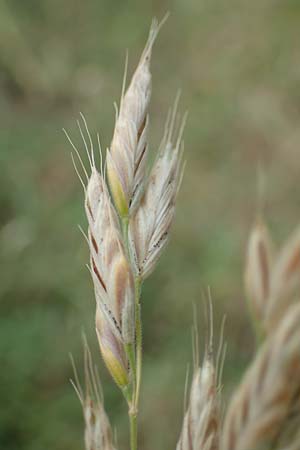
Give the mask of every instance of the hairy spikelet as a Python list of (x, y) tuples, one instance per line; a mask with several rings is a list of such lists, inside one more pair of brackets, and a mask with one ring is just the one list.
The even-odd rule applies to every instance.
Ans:
[(98, 377), (96, 368), (94, 367), (90, 351), (86, 341), (84, 341), (84, 346), (85, 356), (84, 360), (85, 378), (85, 388), (83, 390), (80, 384), (74, 362), (73, 364), (75, 376), (75, 382), (73, 384), (80, 400), (82, 406), (85, 426), (84, 438), (85, 446), (85, 450), (115, 450), (113, 443), (113, 436), (109, 420), (105, 412), (102, 398), (100, 382)]
[(152, 47), (158, 32), (159, 26), (158, 22), (154, 20), (151, 27), (149, 37), (137, 68), (133, 76), (125, 95), (122, 95), (119, 113), (117, 115), (114, 133), (110, 148), (107, 153), (107, 172), (109, 183), (116, 207), (119, 213), (122, 217), (127, 216), (130, 210), (133, 210), (136, 206), (141, 193), (143, 189), (148, 150), (148, 110), (151, 93), (151, 81), (150, 64)]
[(213, 344), (213, 318), (212, 305), (210, 301), (209, 306), (209, 318), (210, 322), (209, 337), (209, 341), (204, 356), (202, 367), (199, 366), (198, 334), (197, 325), (195, 325), (193, 345), (194, 355), (194, 372), (190, 391), (188, 407), (185, 414), (181, 433), (176, 450), (217, 450), (219, 447), (219, 436), (221, 424), (221, 396), (220, 381), (222, 369), (223, 359), (225, 355), (225, 349), (223, 346), (223, 325), (221, 329), (221, 339), (215, 365), (214, 359)]
[[(111, 375), (122, 391), (128, 405), (131, 450), (137, 450), (137, 429), (142, 367), (142, 332), (140, 295), (143, 282), (154, 269), (168, 240), (174, 216), (176, 200), (183, 174), (183, 146), (182, 137), (185, 120), (180, 121), (177, 115), (178, 96), (168, 118), (163, 139), (149, 175), (147, 171), (148, 147), (148, 114), (151, 91), (150, 65), (152, 48), (161, 25), (154, 19), (147, 42), (133, 77), (126, 91), (126, 68), (119, 110), (117, 114), (112, 141), (107, 153), (104, 177), (102, 170), (102, 155), (100, 147), (101, 173), (96, 170), (93, 144), (85, 119), (82, 114), (85, 131), (78, 125), (86, 150), (91, 172), (90, 176), (78, 151), (67, 135), (75, 151), (82, 170), (80, 174), (74, 161), (75, 169), (85, 190), (85, 209), (88, 222), (88, 242), (90, 254), (90, 268), (96, 299), (96, 330), (102, 356)], [(210, 334), (202, 365), (198, 362), (197, 339), (194, 350), (194, 370), (188, 402), (184, 415), (183, 424), (176, 450), (255, 450), (269, 448), (291, 450), (299, 450), (300, 404), (300, 303), (293, 302), (300, 287), (300, 228), (289, 240), (277, 257), (273, 259), (271, 240), (266, 226), (259, 220), (252, 230), (249, 241), (245, 275), (246, 290), (253, 315), (260, 328), (260, 337), (267, 337), (234, 394), (224, 421), (221, 414), (220, 381), (224, 354), (221, 340), (217, 358), (213, 356), (212, 307), (210, 301)], [(85, 450), (114, 450), (111, 428), (104, 409), (98, 380), (93, 366), (89, 349), (85, 346), (85, 392), (81, 389), (75, 369), (75, 388), (82, 404), (85, 423)]]
[(84, 400), (83, 409), (85, 425), (85, 432), (84, 437), (86, 450), (114, 450), (112, 432), (110, 424), (107, 416), (104, 409), (102, 402), (94, 398), (88, 393)]
[(219, 395), (216, 377), (215, 369), (211, 358), (206, 357), (203, 364), (202, 368), (198, 368), (194, 373), (190, 393), (189, 406), (184, 418), (183, 426), (180, 438), (176, 450), (216, 450), (218, 446), (219, 423), (220, 415)]
[(85, 450), (113, 450), (114, 448), (112, 442), (112, 433), (110, 425), (102, 404), (95, 403), (92, 399), (87, 397), (85, 400), (84, 410), (85, 430)]
[(124, 338), (122, 331), (124, 313), (124, 309), (134, 302), (134, 293), (133, 278), (130, 266), (127, 260), (120, 235), (118, 219), (111, 203), (106, 185), (102, 176), (93, 167), (86, 191), (86, 211), (89, 227), (88, 238), (91, 257), (91, 270), (97, 304), (96, 319), (96, 328), (103, 357), (106, 364), (117, 384), (122, 386), (127, 384), (127, 363), (123, 344)]
[(300, 286), (300, 228), (298, 228), (285, 244), (277, 257), (271, 276), (270, 299), (267, 312), (266, 321), (266, 325), (269, 331), (275, 328), (278, 321), (279, 321), (288, 305), (295, 296), (299, 294)]
[(145, 279), (153, 270), (165, 246), (168, 241), (170, 228), (173, 220), (175, 209), (175, 203), (182, 175), (182, 153), (183, 147), (181, 139), (184, 125), (184, 120), (180, 130), (176, 142), (173, 142), (174, 126), (177, 105), (176, 101), (172, 117), (169, 124), (167, 123), (166, 130), (157, 159), (153, 166), (145, 192), (141, 200), (139, 207), (130, 221), (129, 228), (130, 243), (132, 256), (135, 266), (135, 271), (141, 278)]
[(278, 328), (267, 340), (259, 352), (254, 362), (248, 370), (236, 391), (228, 409), (221, 441), (223, 450), (252, 450), (270, 442), (274, 438), (285, 422), (295, 397), (299, 391), (300, 385), (300, 305), (296, 304), (290, 307)]
[(270, 236), (267, 228), (261, 220), (258, 220), (251, 232), (249, 239), (247, 253), (245, 277), (246, 292), (248, 297), (250, 308), (256, 320), (263, 323), (270, 292), (270, 280), (272, 265), (272, 248)]

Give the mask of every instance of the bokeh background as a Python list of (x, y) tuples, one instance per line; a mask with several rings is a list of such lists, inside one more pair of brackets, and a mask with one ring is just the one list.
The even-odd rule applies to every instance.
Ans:
[(129, 48), (129, 68), (131, 74), (145, 42), (151, 19), (155, 15), (161, 18), (169, 9), (171, 16), (161, 32), (153, 53), (153, 94), (151, 106), (151, 148), (154, 153), (162, 134), (166, 113), (178, 89), (182, 88), (181, 109), (190, 111), (185, 136), (187, 166), (180, 195), (172, 240), (157, 269), (145, 285), (143, 294), (144, 342), (144, 371), (140, 425), (140, 447), (146, 450), (157, 448), (175, 448), (182, 417), (185, 373), (191, 358), (191, 327), (193, 319), (193, 304), (197, 305), (201, 349), (203, 349), (206, 324), (204, 311), (208, 285), (211, 289), (215, 315), (215, 338), (217, 343), (222, 317), (227, 315), (225, 334), (228, 347), (224, 372), (225, 398), (240, 377), (253, 352), (253, 338), (245, 304), (243, 288), (244, 255), (248, 233), (258, 209), (258, 167), (264, 178), (264, 211), (276, 242), (281, 243), (299, 222), (300, 122), (300, 3), (296, 0), (163, 0), (149, 1), (127, 0), (0, 0), (0, 296), (0, 448), (8, 450), (83, 449), (83, 429), (80, 405), (69, 382), (72, 372), (68, 354), (72, 351), (80, 372), (82, 368), (82, 329), (86, 331), (103, 382), (107, 412), (118, 431), (119, 449), (128, 448), (126, 408), (100, 360), (94, 330), (94, 303), (92, 285), (85, 266), (89, 252), (76, 224), (85, 225), (82, 189), (72, 166), (69, 145), (62, 132), (63, 127), (69, 131), (78, 146), (82, 146), (76, 123), (80, 110), (85, 114), (93, 135), (99, 130), (104, 149), (109, 145), (114, 123), (113, 102), (119, 99), (125, 58), (125, 49)]

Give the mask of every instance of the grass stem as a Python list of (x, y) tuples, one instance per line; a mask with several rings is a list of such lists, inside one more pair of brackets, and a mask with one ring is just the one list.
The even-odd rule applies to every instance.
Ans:
[(135, 411), (131, 412), (129, 410), (130, 433), (130, 449), (133, 450), (137, 450), (137, 414)]
[[(135, 347), (131, 344), (126, 345), (126, 351), (132, 373), (132, 391), (133, 393), (129, 406), (130, 438), (130, 442), (131, 450), (137, 450), (137, 434), (138, 428), (137, 421), (139, 398), (141, 382), (142, 364), (142, 334), (141, 311), (140, 305), (141, 283), (140, 277), (136, 276), (134, 280), (135, 288), (135, 335), (136, 333)], [(129, 221), (127, 216), (122, 219), (122, 232), (128, 258), (130, 261), (130, 253), (128, 235), (128, 229)]]

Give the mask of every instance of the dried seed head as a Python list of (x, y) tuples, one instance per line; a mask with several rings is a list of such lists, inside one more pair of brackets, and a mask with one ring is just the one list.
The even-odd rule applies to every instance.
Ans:
[(272, 249), (271, 240), (266, 226), (259, 220), (254, 227), (250, 235), (248, 246), (246, 265), (245, 278), (246, 292), (248, 297), (251, 310), (258, 321), (263, 322), (267, 303), (269, 297), (270, 287), (270, 280), (272, 260)]
[(122, 95), (119, 114), (116, 119), (115, 129), (110, 149), (107, 153), (107, 173), (110, 187), (116, 207), (121, 217), (127, 216), (130, 210), (135, 207), (142, 191), (145, 177), (145, 171), (148, 149), (147, 139), (148, 127), (148, 110), (151, 93), (151, 81), (150, 64), (152, 47), (159, 30), (159, 26), (158, 21), (154, 20), (151, 27), (149, 37), (137, 68), (125, 95)]
[(224, 425), (221, 441), (221, 450), (252, 450), (268, 444), (283, 426), (291, 408), (295, 394), (299, 392), (300, 386), (300, 304), (290, 306), (276, 331), (267, 340), (259, 352), (255, 360), (248, 370), (236, 391), (229, 406)]
[(108, 190), (102, 177), (94, 167), (86, 190), (86, 210), (89, 226), (88, 236), (91, 258), (91, 270), (97, 304), (96, 321), (96, 329), (103, 358), (112, 376), (119, 385), (123, 386), (128, 383), (127, 364), (123, 342), (122, 329), (122, 322), (124, 311), (130, 302), (134, 303), (134, 291), (133, 276), (125, 254), (120, 234), (118, 218), (110, 200)]
[(141, 200), (139, 207), (130, 220), (129, 225), (129, 233), (132, 258), (135, 264), (135, 270), (138, 275), (145, 279), (153, 270), (165, 246), (168, 241), (170, 229), (173, 220), (175, 209), (175, 203), (182, 176), (182, 154), (183, 146), (181, 141), (185, 120), (183, 120), (176, 143), (172, 142), (174, 127), (174, 123), (176, 115), (177, 102), (176, 100), (171, 123), (167, 123), (166, 130), (157, 159), (152, 169), (145, 192)]
[(86, 341), (84, 341), (84, 352), (85, 356), (84, 360), (85, 376), (85, 389), (83, 390), (80, 384), (75, 366), (74, 364), (75, 379), (76, 383), (73, 383), (79, 398), (82, 406), (85, 425), (84, 441), (85, 443), (85, 450), (114, 450), (112, 430), (107, 416), (105, 412), (103, 403), (100, 383), (96, 369), (93, 365), (93, 363), (90, 351)]
[(206, 356), (202, 367), (195, 370), (192, 382), (190, 393), (189, 407), (185, 415), (181, 436), (177, 445), (177, 450), (193, 450), (197, 449), (206, 450), (216, 450), (218, 447), (219, 421), (220, 412), (219, 395), (214, 365), (210, 357)]
[(115, 450), (112, 442), (112, 433), (110, 425), (107, 417), (102, 405), (96, 404), (89, 398), (86, 398), (84, 408), (85, 432), (84, 438), (85, 442), (85, 450)]
[(270, 288), (270, 301), (268, 307), (266, 321), (267, 327), (270, 332), (273, 328), (274, 329), (290, 302), (300, 291), (300, 228), (298, 228), (292, 236), (288, 240), (280, 252), (274, 265), (272, 272)]

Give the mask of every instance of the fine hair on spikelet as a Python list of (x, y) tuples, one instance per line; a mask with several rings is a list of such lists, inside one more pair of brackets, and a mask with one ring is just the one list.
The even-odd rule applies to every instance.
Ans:
[(71, 358), (74, 374), (74, 378), (71, 382), (76, 392), (82, 406), (85, 428), (84, 436), (85, 450), (116, 450), (113, 441), (113, 435), (109, 420), (105, 412), (104, 408), (102, 391), (97, 369), (94, 365), (89, 347), (86, 339), (84, 335), (83, 339), (84, 351), (84, 388), (82, 388), (74, 361), (72, 357)]
[(294, 400), (295, 396), (299, 395), (300, 383), (300, 359), (299, 355), (300, 341), (300, 304), (295, 304), (290, 306), (285, 316), (274, 333), (268, 338), (258, 353), (235, 392), (229, 405), (225, 420), (221, 441), (221, 450), (251, 450), (270, 443), (274, 437), (285, 423)]
[[(84, 191), (84, 205), (88, 226), (87, 234), (83, 232), (89, 248), (89, 269), (94, 289), (96, 333), (102, 357), (111, 376), (127, 402), (129, 422), (131, 450), (138, 450), (138, 419), (143, 353), (142, 341), (141, 296), (143, 283), (155, 268), (168, 241), (175, 213), (177, 197), (183, 174), (183, 133), (186, 117), (178, 115), (179, 94), (168, 114), (164, 133), (153, 164), (149, 168), (149, 106), (151, 95), (151, 61), (153, 46), (163, 21), (153, 20), (146, 44), (130, 82), (126, 87), (127, 59), (120, 102), (117, 107), (113, 135), (103, 164), (99, 135), (97, 135), (100, 163), (96, 162), (93, 143), (84, 115), (77, 123), (89, 163), (86, 167), (80, 152), (66, 133), (76, 155), (73, 162)], [(209, 300), (208, 336), (201, 365), (199, 359), (197, 326), (194, 333), (194, 366), (189, 394), (185, 399), (183, 423), (176, 450), (300, 450), (300, 404), (300, 228), (291, 236), (279, 251), (275, 251), (269, 230), (261, 215), (253, 225), (248, 242), (245, 272), (245, 289), (253, 323), (257, 331), (257, 350), (243, 377), (230, 398), (224, 414), (221, 399), (221, 377), (225, 354), (223, 343), (223, 321), (219, 347), (215, 355), (213, 347), (213, 327), (212, 304)], [(115, 446), (109, 421), (104, 409), (100, 385), (86, 340), (84, 346), (85, 389), (81, 387), (74, 362), (74, 387), (82, 405), (85, 425), (85, 450), (114, 450)]]
[[(201, 367), (199, 361), (198, 327), (195, 320), (193, 337), (194, 361), (194, 365), (191, 385), (190, 389), (188, 405), (185, 412), (182, 429), (176, 450), (217, 450), (219, 447), (219, 436), (222, 423), (221, 404), (221, 384), (222, 370), (225, 354), (225, 347), (223, 347), (223, 335), (224, 321), (221, 328), (221, 335), (219, 347), (216, 359), (214, 355), (213, 344), (213, 320), (212, 305), (210, 300), (209, 305), (209, 334)], [(194, 309), (194, 317), (196, 317), (196, 309)]]

